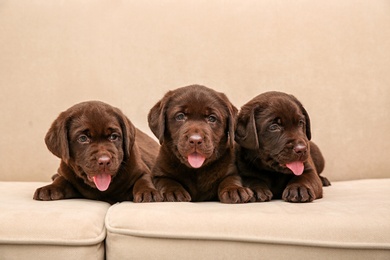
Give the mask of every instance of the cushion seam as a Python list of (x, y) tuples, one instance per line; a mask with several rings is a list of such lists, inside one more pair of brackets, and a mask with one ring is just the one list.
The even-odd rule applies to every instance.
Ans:
[(233, 238), (232, 237), (213, 235), (194, 235), (172, 234), (154, 232), (140, 231), (131, 231), (118, 228), (114, 228), (107, 224), (106, 223), (107, 233), (108, 237), (110, 233), (115, 234), (124, 235), (136, 237), (148, 238), (177, 239), (200, 240), (217, 240), (222, 241), (245, 242), (257, 243), (274, 244), (287, 245), (310, 246), (317, 247), (334, 248), (357, 249), (390, 249), (390, 243), (370, 243), (348, 242), (343, 242), (321, 241), (295, 240), (279, 239), (268, 239), (253, 237), (247, 237), (237, 236)]

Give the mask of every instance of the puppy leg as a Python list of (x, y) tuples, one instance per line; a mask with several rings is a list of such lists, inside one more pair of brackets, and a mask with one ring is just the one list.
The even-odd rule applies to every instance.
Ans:
[(319, 176), (321, 180), (322, 184), (324, 187), (329, 186), (331, 185), (330, 181), (325, 177), (321, 176)]
[[(310, 153), (315, 166), (316, 170), (318, 174), (321, 174), (325, 166), (325, 161), (323, 156), (319, 148), (314, 142), (310, 141)], [(321, 176), (319, 176), (321, 180), (323, 186), (330, 186), (331, 184), (329, 180), (325, 177)]]
[(142, 177), (135, 182), (133, 190), (133, 201), (136, 202), (159, 202), (163, 201), (163, 199), (161, 195), (154, 186), (151, 179), (150, 175), (144, 174)]
[(289, 183), (283, 192), (282, 199), (288, 202), (310, 202), (316, 199), (322, 198), (322, 185), (321, 181), (319, 177), (315, 171), (311, 171), (302, 174), (301, 176), (295, 176)]
[(81, 198), (82, 196), (76, 190), (72, 185), (71, 183), (61, 176), (57, 174), (52, 184), (39, 188), (35, 191), (33, 199), (38, 200), (47, 201), (54, 200), (66, 199), (75, 198)]
[(242, 182), (240, 176), (236, 175), (229, 175), (221, 182), (219, 186), (218, 193), (219, 200), (223, 203), (243, 203), (247, 202), (251, 200), (253, 196), (253, 192), (249, 188), (245, 187), (242, 186)]
[(162, 177), (155, 177), (155, 182), (157, 189), (161, 191), (164, 201), (171, 202), (187, 202), (191, 201), (191, 196), (184, 188), (181, 184), (171, 179)]
[(269, 187), (269, 185), (264, 180), (256, 178), (244, 177), (243, 178), (242, 176), (244, 185), (250, 188), (254, 193), (253, 197), (250, 201), (263, 202), (269, 201), (273, 198), (273, 194)]

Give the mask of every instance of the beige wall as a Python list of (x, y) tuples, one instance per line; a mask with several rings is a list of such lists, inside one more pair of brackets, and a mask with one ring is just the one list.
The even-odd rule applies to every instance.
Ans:
[(58, 160), (47, 151), (43, 139), (48, 128), (59, 112), (80, 101), (98, 99), (121, 108), (138, 127), (149, 132), (145, 116), (150, 108), (167, 90), (195, 83), (203, 84), (225, 93), (238, 108), (256, 95), (267, 90), (279, 90), (294, 94), (303, 102), (311, 116), (313, 139), (322, 149), (327, 161), (325, 175), (334, 180), (376, 177), (390, 177), (390, 25), (390, 1), (384, 0), (367, 1), (311, 0), (286, 1), (278, 0), (256, 1), (144, 1), (100, 1), (90, 0), (44, 1), (1, 0), (0, 6), (0, 180), (47, 180), (56, 171)]

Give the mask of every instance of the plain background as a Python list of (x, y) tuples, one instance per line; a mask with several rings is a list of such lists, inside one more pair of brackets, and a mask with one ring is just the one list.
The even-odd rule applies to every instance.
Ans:
[[(141, 1), (113, 1), (75, 0), (61, 1), (61, 8), (52, 8), (52, 1), (36, 0), (29, 1), (1, 0), (0, 5), (0, 176), (1, 180), (48, 181), (57, 168), (59, 160), (47, 150), (43, 140), (50, 125), (60, 112), (76, 103), (87, 100), (100, 100), (120, 108), (136, 126), (152, 135), (147, 125), (147, 112), (168, 90), (192, 84), (202, 84), (225, 93), (238, 108), (258, 94), (270, 90), (278, 90), (293, 94), (304, 104), (311, 118), (313, 139), (321, 148), (326, 158), (325, 175), (332, 181), (373, 177), (390, 177), (390, 137), (390, 1), (354, 1), (353, 5), (346, 1), (333, 0), (327, 1), (299, 0), (301, 6), (292, 1), (273, 0), (257, 1), (182, 1), (178, 3), (170, 1)], [(263, 8), (252, 8), (260, 4)]]

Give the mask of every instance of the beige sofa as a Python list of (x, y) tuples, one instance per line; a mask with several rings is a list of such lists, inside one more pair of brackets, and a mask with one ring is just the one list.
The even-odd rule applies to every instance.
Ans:
[[(367, 1), (351, 0), (247, 1), (169, 0), (165, 1), (53, 0), (1, 0), (0, 5), (0, 73), (0, 259), (288, 259), (390, 259), (390, 2), (386, 0)], [(332, 186), (324, 188), (324, 198), (307, 204), (293, 204), (282, 201), (229, 205), (216, 202), (198, 203), (159, 203), (137, 204), (128, 201), (111, 206), (103, 202), (78, 199), (46, 202), (31, 199), (36, 188), (48, 182), (60, 163), (45, 147), (43, 138), (51, 123), (59, 113), (77, 102), (88, 100), (101, 100), (121, 108), (136, 126), (151, 134), (146, 119), (148, 111), (167, 90), (195, 83), (205, 85), (225, 93), (238, 108), (257, 94), (270, 90), (277, 90), (292, 93), (302, 101), (311, 116), (313, 139), (323, 151), (326, 161), (324, 175), (331, 180)]]

